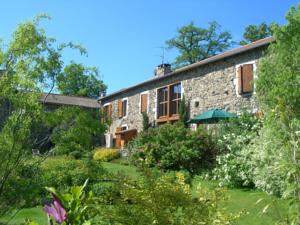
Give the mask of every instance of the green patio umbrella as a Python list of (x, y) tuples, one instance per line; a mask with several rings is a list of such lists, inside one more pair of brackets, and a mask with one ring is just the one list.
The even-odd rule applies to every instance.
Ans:
[(194, 117), (187, 122), (189, 123), (193, 123), (210, 122), (215, 122), (222, 119), (227, 119), (237, 117), (236, 114), (227, 112), (223, 110), (219, 109), (212, 109), (205, 112)]

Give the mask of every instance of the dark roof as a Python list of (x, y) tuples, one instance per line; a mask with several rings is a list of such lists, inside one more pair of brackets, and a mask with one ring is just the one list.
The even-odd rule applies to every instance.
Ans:
[(47, 93), (45, 93), (41, 96), (40, 101), (43, 102), (45, 101), (46, 104), (61, 105), (77, 106), (87, 108), (99, 108), (99, 103), (98, 105), (97, 99), (90, 98), (84, 97), (68, 96), (57, 94), (49, 94), (47, 97)]
[(185, 66), (174, 71), (166, 75), (152, 78), (143, 82), (120, 90), (112, 93), (99, 99), (98, 101), (100, 101), (108, 98), (113, 97), (126, 92), (142, 86), (156, 81), (161, 80), (174, 75), (205, 65), (211, 63), (239, 54), (264, 46), (268, 45), (275, 40), (274, 39), (273, 37), (268, 37), (254, 42), (247, 45), (242, 46), (225, 52), (208, 58), (190, 65)]

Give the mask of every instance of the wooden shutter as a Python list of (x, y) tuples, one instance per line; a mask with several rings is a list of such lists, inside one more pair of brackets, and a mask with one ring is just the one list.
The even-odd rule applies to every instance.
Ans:
[(107, 119), (110, 120), (111, 120), (111, 106), (112, 108), (111, 103), (109, 106), (108, 104), (107, 115)]
[(248, 93), (253, 91), (253, 64), (244, 64), (242, 68), (242, 81), (243, 93)]
[(122, 101), (120, 100), (118, 100), (118, 118), (122, 118)]
[(141, 97), (141, 110), (142, 114), (143, 112), (147, 112), (148, 96), (147, 94), (142, 94)]
[(242, 66), (239, 66), (237, 70), (237, 77), (238, 85), (237, 83), (238, 93), (241, 95), (243, 93), (242, 80)]
[(100, 112), (101, 110), (101, 117), (100, 115), (101, 120), (101, 124), (104, 124), (104, 116), (105, 118), (104, 112), (104, 108), (102, 105)]

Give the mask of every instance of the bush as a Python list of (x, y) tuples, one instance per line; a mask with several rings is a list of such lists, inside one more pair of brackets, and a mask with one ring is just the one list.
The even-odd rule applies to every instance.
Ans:
[(119, 150), (115, 149), (97, 149), (94, 154), (93, 157), (94, 160), (108, 162), (114, 159), (120, 158), (121, 155)]
[(254, 185), (253, 177), (253, 173), (254, 165), (252, 159), (252, 152), (246, 148), (251, 142), (255, 138), (256, 138), (261, 127), (261, 121), (249, 113), (245, 112), (238, 118), (233, 118), (227, 123), (222, 124), (220, 128), (218, 141), (218, 145), (220, 150), (220, 154), (216, 157), (216, 167), (213, 172), (214, 178), (220, 181), (220, 186), (229, 186), (242, 187), (240, 186), (253, 187)]
[(77, 186), (83, 183), (88, 178), (91, 184), (92, 184), (98, 181), (105, 172), (103, 168), (99, 164), (94, 162), (90, 160), (76, 160), (66, 157), (52, 157), (44, 161), (41, 166), (42, 170), (42, 178), (45, 183), (45, 186), (51, 186), (62, 189), (67, 188), (71, 186)]
[(207, 134), (204, 130), (200, 129), (194, 132), (184, 127), (183, 123), (178, 123), (174, 125), (166, 124), (155, 128), (151, 128), (146, 131), (139, 134), (137, 138), (132, 141), (128, 146), (130, 153), (131, 161), (135, 164), (141, 163), (151, 167), (155, 166), (167, 170), (186, 170), (191, 173), (195, 173), (212, 167), (214, 163), (216, 151), (216, 146), (211, 136)]
[(97, 111), (89, 111), (83, 110), (77, 107), (70, 107), (64, 106), (48, 114), (46, 118), (46, 122), (50, 128), (52, 126), (51, 140), (55, 146), (53, 150), (55, 155), (67, 155), (74, 151), (78, 151), (84, 153), (92, 150), (95, 145), (94, 140), (104, 132), (105, 126), (98, 123), (99, 121)]
[(80, 159), (82, 156), (82, 152), (78, 151), (74, 151), (70, 153), (69, 156), (74, 159)]
[(175, 225), (198, 224), (212, 224), (210, 225), (232, 224), (236, 216), (225, 213), (223, 208), (225, 200), (224, 191), (220, 189), (216, 189), (212, 191), (199, 187), (197, 197), (193, 199), (190, 185), (186, 184), (184, 175), (178, 171), (175, 175), (175, 178), (167, 175), (146, 169), (138, 181), (132, 180), (122, 176), (118, 177), (118, 181), (115, 185), (119, 191), (119, 197), (115, 201), (112, 207), (103, 207), (101, 210), (103, 224), (122, 224), (126, 225), (137, 224), (141, 225), (156, 224), (171, 224)]

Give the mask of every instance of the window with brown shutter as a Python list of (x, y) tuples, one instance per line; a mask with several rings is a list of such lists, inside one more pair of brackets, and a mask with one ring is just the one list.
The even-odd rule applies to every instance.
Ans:
[(143, 112), (147, 113), (148, 98), (148, 94), (141, 94), (141, 113), (145, 113)]
[(253, 92), (253, 64), (245, 64), (243, 65), (238, 67), (237, 76), (238, 74), (238, 92), (240, 95), (249, 93)]
[(122, 104), (122, 100), (118, 100), (118, 118), (122, 118), (122, 107), (123, 109)]
[(104, 107), (103, 114), (104, 112), (103, 117), (103, 119), (104, 117), (106, 122), (107, 122), (111, 120), (111, 104), (107, 104), (109, 105), (105, 105)]

